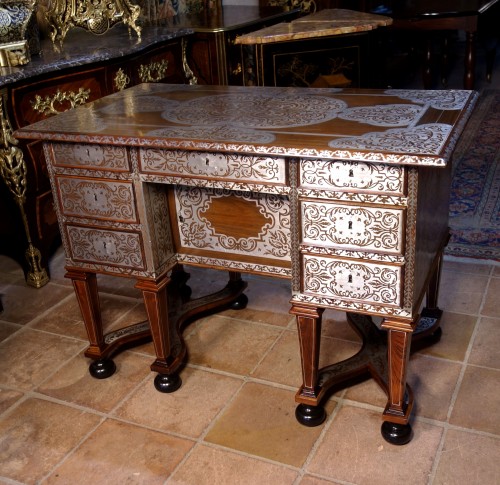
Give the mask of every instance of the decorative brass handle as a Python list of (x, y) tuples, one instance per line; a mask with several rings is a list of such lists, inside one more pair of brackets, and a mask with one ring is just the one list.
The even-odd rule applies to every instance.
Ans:
[(242, 70), (242, 68), (241, 63), (238, 63), (236, 67), (237, 68), (232, 71), (232, 74), (236, 76), (236, 75), (241, 74)]
[(149, 82), (156, 82), (160, 81), (165, 78), (168, 65), (168, 60), (163, 60), (158, 62), (152, 62), (148, 65), (141, 65), (138, 72), (140, 80), (144, 83)]
[(47, 116), (53, 114), (57, 114), (67, 109), (57, 110), (55, 106), (56, 102), (60, 104), (66, 102), (70, 102), (70, 109), (86, 103), (90, 96), (90, 89), (86, 90), (80, 87), (77, 93), (71, 91), (65, 92), (57, 91), (53, 97), (47, 96), (43, 98), (39, 95), (35, 95), (35, 99), (31, 103), (34, 110)]
[(130, 79), (120, 67), (115, 76), (114, 81), (116, 88), (120, 91), (124, 89), (129, 85), (130, 81)]

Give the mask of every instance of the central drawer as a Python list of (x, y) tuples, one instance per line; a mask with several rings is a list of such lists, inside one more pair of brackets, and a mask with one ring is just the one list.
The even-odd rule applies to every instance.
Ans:
[(145, 174), (155, 175), (176, 176), (188, 178), (197, 178), (221, 180), (248, 183), (258, 183), (285, 186), (287, 181), (286, 172), (286, 158), (263, 156), (251, 156), (236, 154), (155, 149), (147, 148), (140, 148), (140, 171)]

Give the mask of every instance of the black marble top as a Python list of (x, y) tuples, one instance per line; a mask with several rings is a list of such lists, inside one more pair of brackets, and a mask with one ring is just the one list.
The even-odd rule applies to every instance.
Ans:
[(46, 73), (117, 58), (136, 53), (161, 42), (191, 34), (194, 31), (187, 29), (169, 29), (164, 26), (145, 26), (142, 30), (140, 43), (134, 31), (130, 36), (127, 27), (123, 24), (118, 24), (105, 34), (98, 36), (79, 28), (75, 28), (69, 31), (64, 40), (62, 48), (58, 53), (54, 48), (52, 42), (48, 39), (41, 40), (42, 50), (41, 55), (33, 56), (30, 62), (24, 66), (14, 67), (0, 67), (0, 87), (13, 83), (20, 80), (27, 79)]

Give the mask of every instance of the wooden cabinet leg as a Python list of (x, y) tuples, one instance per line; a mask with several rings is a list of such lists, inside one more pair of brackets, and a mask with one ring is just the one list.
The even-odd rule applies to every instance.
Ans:
[(413, 405), (413, 396), (411, 390), (406, 384), (407, 367), (409, 359), (414, 322), (389, 318), (385, 318), (381, 326), (388, 331), (388, 365), (389, 371), (388, 382), (389, 398), (383, 415), (386, 422), (382, 425), (382, 435), (389, 442), (400, 445), (409, 442), (411, 438), (411, 427), (409, 423), (409, 419)]
[(156, 361), (151, 365), (151, 369), (159, 373), (155, 379), (155, 386), (158, 391), (166, 393), (175, 392), (181, 385), (181, 380), (177, 373), (177, 371), (181, 364), (186, 352), (185, 346), (178, 335), (177, 329), (170, 324), (168, 312), (168, 296), (167, 289), (170, 279), (166, 276), (158, 281), (144, 280), (138, 280), (135, 287), (142, 291), (143, 298), (151, 330), (152, 339), (156, 355)]
[(72, 282), (85, 326), (90, 345), (85, 352), (85, 356), (94, 359), (89, 368), (90, 373), (93, 377), (101, 379), (109, 377), (115, 372), (116, 368), (115, 364), (109, 357), (103, 334), (103, 329), (96, 274), (77, 270), (68, 270), (64, 277), (70, 278)]
[(322, 423), (326, 417), (325, 411), (319, 404), (320, 396), (318, 384), (318, 372), (321, 330), (322, 316), (324, 309), (319, 308), (303, 307), (293, 305), (290, 312), (296, 316), (298, 331), (302, 368), (303, 384), (296, 395), (296, 402), (300, 403), (296, 410), (296, 417), (299, 422), (307, 426), (316, 426)]

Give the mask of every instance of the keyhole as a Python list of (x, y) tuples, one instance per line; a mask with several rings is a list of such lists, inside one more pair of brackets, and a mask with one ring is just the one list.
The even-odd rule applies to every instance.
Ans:
[(94, 194), (94, 198), (97, 203), (97, 201), (98, 199), (96, 194)]
[(348, 278), (348, 283), (352, 283), (352, 275), (349, 275)]
[(352, 230), (352, 225), (353, 227), (352, 221), (349, 221), (348, 224), (348, 229), (351, 230)]
[(104, 251), (105, 250), (107, 249), (107, 245), (106, 242), (103, 242)]
[(88, 156), (90, 156), (90, 152), (88, 148), (86, 150)]
[(206, 158), (205, 162), (207, 167), (209, 164), (209, 158)]
[(185, 220), (184, 220), (183, 216), (179, 216), (179, 219), (180, 223), (184, 223)]
[(349, 171), (349, 177), (353, 177), (354, 176), (353, 171), (351, 168)]

